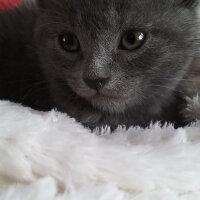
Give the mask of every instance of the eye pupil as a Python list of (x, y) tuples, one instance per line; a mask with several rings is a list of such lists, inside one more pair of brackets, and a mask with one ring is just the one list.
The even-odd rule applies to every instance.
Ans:
[(120, 44), (120, 47), (119, 48), (123, 50), (128, 50), (130, 51), (135, 50), (141, 47), (143, 44), (145, 40), (145, 34), (143, 32), (135, 31), (129, 31), (131, 32), (126, 32), (122, 37)]
[(76, 36), (72, 34), (68, 33), (68, 34), (61, 35), (59, 39), (61, 46), (65, 51), (72, 52), (78, 52), (80, 49), (80, 45), (78, 40)]
[(134, 34), (130, 33), (132, 34), (128, 34), (126, 38), (127, 42), (130, 44), (134, 44), (136, 39)]
[(73, 46), (74, 42), (73, 38), (70, 36), (66, 37), (63, 37), (63, 43), (66, 45)]

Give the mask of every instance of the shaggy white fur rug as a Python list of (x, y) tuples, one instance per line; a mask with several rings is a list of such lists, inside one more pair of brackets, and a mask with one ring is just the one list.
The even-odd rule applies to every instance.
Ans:
[[(150, 128), (145, 130), (138, 128), (131, 128), (127, 131), (119, 128), (114, 134), (110, 134), (108, 130), (101, 131), (101, 134), (95, 134), (84, 128), (66, 115), (53, 111), (49, 113), (41, 113), (12, 103), (1, 101), (0, 104), (0, 200), (196, 200), (200, 199), (200, 122), (183, 129), (175, 130), (172, 126), (160, 128), (158, 124), (154, 125)], [(188, 114), (200, 110), (200, 106), (197, 97), (194, 101), (189, 100)], [(200, 112), (196, 112), (197, 117)]]

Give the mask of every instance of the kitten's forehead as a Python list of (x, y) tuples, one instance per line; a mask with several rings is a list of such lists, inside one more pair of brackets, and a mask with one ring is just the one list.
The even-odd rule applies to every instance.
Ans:
[(150, 6), (158, 7), (160, 8), (164, 6), (172, 4), (173, 0), (165, 1), (167, 0), (94, 0), (65, 0), (65, 3), (66, 1), (68, 5), (72, 5), (80, 8), (83, 10), (86, 8), (87, 10), (90, 9), (95, 12), (96, 11), (107, 11), (113, 8), (117, 10), (120, 10), (124, 8), (130, 8), (130, 9), (142, 7), (146, 7), (147, 4), (148, 8)]
[(119, 14), (118, 15), (118, 16), (130, 13), (146, 11), (147, 13), (150, 9), (157, 10), (155, 9), (162, 10), (169, 7), (171, 1), (161, 0), (110, 0), (67, 0), (67, 6), (73, 7), (75, 9), (79, 11), (79, 13), (87, 14), (91, 14), (95, 15), (99, 17), (107, 17), (112, 13), (113, 15), (114, 11)]
[(159, 11), (162, 14), (164, 10), (168, 10), (169, 4), (170, 1), (162, 0), (104, 0), (65, 0), (65, 5), (63, 8), (66, 15), (69, 15), (69, 19), (74, 19), (77, 25), (82, 25), (87, 27), (85, 28), (99, 28), (99, 30), (106, 29), (110, 29), (114, 27), (119, 29), (122, 24), (126, 24), (129, 20), (134, 18), (135, 23), (140, 20), (147, 19), (152, 16), (159, 15)]
[(75, 19), (76, 19), (77, 14), (78, 15), (82, 17), (82, 19), (87, 18), (87, 20), (92, 20), (92, 18), (104, 19), (105, 17), (108, 21), (109, 20), (111, 15), (113, 18), (113, 13), (117, 13), (117, 16), (122, 18), (126, 15), (127, 16), (130, 14), (134, 15), (135, 14), (139, 14), (144, 16), (150, 14), (152, 14), (157, 15), (157, 14), (169, 11), (169, 8), (173, 8), (175, 5), (182, 4), (186, 4), (185, 7), (186, 7), (188, 1), (190, 1), (195, 2), (199, 0), (141, 0), (55, 0), (40, 0), (46, 2), (47, 5), (46, 8), (50, 8), (53, 10), (57, 10), (60, 12), (64, 11), (66, 15), (74, 15)]
[(58, 26), (59, 30), (64, 27), (77, 35), (82, 38), (82, 41), (86, 41), (89, 40), (93, 42), (99, 39), (99, 37), (104, 38), (102, 35), (106, 35), (108, 40), (115, 38), (117, 36), (119, 37), (124, 31), (136, 29), (144, 31), (150, 31), (154, 29), (158, 30), (162, 30), (167, 27), (168, 30), (178, 30), (177, 26), (184, 32), (184, 27), (190, 30), (190, 24), (194, 21), (194, 17), (188, 9), (181, 9), (184, 7), (175, 7), (174, 2), (180, 2), (184, 0), (181, 0), (108, 0), (48, 0), (48, 4), (46, 7), (48, 12), (47, 17), (47, 21), (49, 16), (56, 14), (56, 17), (51, 17), (52, 21), (56, 19), (56, 25), (61, 24)]

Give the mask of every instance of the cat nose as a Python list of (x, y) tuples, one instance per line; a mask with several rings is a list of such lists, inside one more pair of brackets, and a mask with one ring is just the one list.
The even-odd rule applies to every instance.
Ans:
[(99, 91), (101, 89), (107, 84), (105, 83), (109, 83), (108, 82), (110, 78), (111, 77), (106, 77), (108, 78), (98, 78), (94, 79), (88, 78), (84, 78), (85, 83), (92, 89)]

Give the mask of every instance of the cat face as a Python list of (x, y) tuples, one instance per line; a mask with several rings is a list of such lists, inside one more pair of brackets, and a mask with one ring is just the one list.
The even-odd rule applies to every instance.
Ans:
[(67, 88), (70, 88), (75, 94), (84, 99), (99, 110), (110, 112), (123, 112), (130, 107), (136, 107), (137, 105), (154, 104), (160, 104), (168, 99), (170, 95), (184, 76), (191, 62), (196, 50), (196, 41), (198, 34), (198, 27), (195, 6), (196, 1), (186, 0), (169, 1), (163, 0), (72, 0), (44, 0), (39, 2), (42, 9), (35, 28), (35, 36), (38, 46), (38, 53), (43, 70), (52, 88), (59, 88), (59, 94), (52, 94), (62, 96), (64, 102), (67, 97)]

